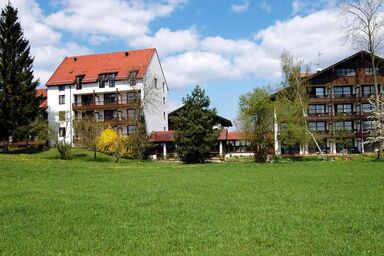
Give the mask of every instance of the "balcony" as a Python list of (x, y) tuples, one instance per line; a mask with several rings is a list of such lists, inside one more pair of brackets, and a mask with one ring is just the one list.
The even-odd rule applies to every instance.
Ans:
[(321, 95), (309, 94), (309, 102), (312, 103), (326, 103), (330, 101), (330, 97), (327, 95)]
[(119, 109), (137, 108), (141, 105), (141, 101), (138, 99), (134, 100), (126, 100), (106, 101), (93, 101), (87, 102), (73, 103), (72, 105), (73, 111), (87, 111), (98, 110)]
[[(102, 123), (106, 125), (124, 125), (122, 124), (129, 125), (137, 125), (137, 124), (139, 120), (137, 118), (125, 117), (127, 116), (109, 117), (105, 116), (105, 117), (102, 115), (100, 115), (96, 117), (95, 120), (97, 123)], [(75, 117), (74, 122), (79, 122), (83, 119), (81, 118), (76, 118)]]
[(335, 120), (347, 120), (354, 119), (358, 117), (359, 117), (357, 112), (335, 112), (334, 117)]
[(308, 120), (311, 121), (327, 121), (331, 119), (331, 117), (328, 112), (325, 112), (321, 113), (308, 113)]

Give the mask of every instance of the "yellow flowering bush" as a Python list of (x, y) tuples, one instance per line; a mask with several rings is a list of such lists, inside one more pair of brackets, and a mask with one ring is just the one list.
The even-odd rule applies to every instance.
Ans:
[(115, 162), (119, 161), (120, 157), (124, 156), (128, 156), (130, 152), (129, 151), (126, 147), (129, 143), (129, 138), (126, 136), (121, 136), (117, 131), (110, 127), (109, 127), (103, 131), (100, 135), (97, 140), (97, 149), (105, 153), (110, 154), (115, 156)]

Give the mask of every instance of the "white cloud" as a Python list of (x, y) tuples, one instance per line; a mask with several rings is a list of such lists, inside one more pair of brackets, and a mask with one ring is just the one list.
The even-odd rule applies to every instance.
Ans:
[[(203, 84), (215, 80), (240, 80), (250, 78), (257, 78), (262, 79), (268, 83), (278, 83), (281, 77), (280, 64), (280, 55), (284, 50), (288, 50), (297, 58), (311, 65), (314, 71), (318, 62), (322, 68), (330, 65), (353, 52), (351, 45), (343, 43), (337, 12), (333, 10), (323, 10), (306, 16), (298, 16), (285, 21), (278, 21), (273, 25), (256, 33), (254, 40), (246, 39), (228, 39), (217, 36), (202, 38), (196, 47), (177, 55), (171, 56), (163, 59), (165, 73), (171, 88), (175, 88), (198, 83)], [(318, 58), (319, 50), (322, 55)]]
[(130, 45), (137, 47), (152, 47), (157, 48), (160, 55), (164, 56), (190, 50), (195, 49), (198, 44), (199, 37), (195, 28), (183, 30), (172, 31), (168, 28), (162, 28), (152, 36), (145, 35), (136, 38), (130, 41)]
[(272, 10), (272, 8), (270, 4), (265, 0), (263, 0), (261, 4), (261, 9), (268, 13), (270, 13)]
[[(96, 4), (90, 5), (88, 1), (82, 0), (61, 0), (62, 9), (46, 17), (36, 1), (20, 0), (13, 0), (13, 4), (20, 9), (20, 18), (26, 37), (30, 39), (32, 56), (35, 56), (35, 76), (41, 78), (41, 82), (45, 83), (56, 67), (65, 56), (90, 53), (89, 49), (76, 43), (64, 41), (63, 31), (73, 36), (78, 36), (86, 39), (93, 44), (98, 44), (117, 39), (124, 40), (130, 45), (136, 48), (156, 47), (161, 57), (165, 74), (171, 89), (199, 83), (203, 85), (211, 81), (228, 80), (239, 80), (251, 78), (258, 78), (270, 83), (278, 82), (280, 78), (280, 64), (279, 57), (283, 50), (288, 50), (296, 57), (312, 64), (318, 62), (318, 49), (322, 54), (320, 61), (322, 67), (329, 65), (340, 59), (352, 53), (350, 45), (343, 45), (339, 28), (340, 22), (337, 17), (337, 13), (331, 9), (316, 11), (304, 16), (297, 16), (284, 21), (278, 21), (274, 24), (256, 33), (254, 38), (248, 39), (237, 38), (231, 39), (215, 36), (202, 37), (194, 27), (178, 30), (172, 30), (166, 27), (161, 28), (153, 33), (149, 29), (150, 22), (157, 18), (170, 15), (175, 9), (184, 4), (186, 0), (151, 1), (145, 2), (136, 0), (124, 1), (120, 0), (100, 1)], [(251, 2), (247, 1), (237, 5), (236, 10), (245, 11)], [(0, 0), (0, 4), (4, 5), (8, 1)], [(293, 0), (300, 5), (299, 0)], [(320, 0), (324, 2), (332, 0)]]
[(62, 3), (62, 9), (48, 16), (47, 21), (51, 26), (64, 31), (69, 31), (85, 38), (90, 38), (92, 43), (99, 43), (101, 38), (103, 41), (117, 39), (123, 39), (128, 40), (140, 37), (150, 32), (149, 23), (159, 17), (169, 16), (176, 8), (186, 3), (186, 0), (150, 1), (139, 1), (135, 0), (125, 1), (118, 0), (100, 1), (90, 4), (89, 0), (64, 0)]
[(244, 1), (243, 3), (233, 4), (231, 5), (231, 9), (232, 11), (240, 13), (240, 12), (244, 12), (248, 9), (250, 5), (250, 1)]
[(304, 7), (303, 2), (302, 4), (301, 0), (293, 0), (292, 3), (292, 11), (293, 15), (295, 15), (301, 11)]

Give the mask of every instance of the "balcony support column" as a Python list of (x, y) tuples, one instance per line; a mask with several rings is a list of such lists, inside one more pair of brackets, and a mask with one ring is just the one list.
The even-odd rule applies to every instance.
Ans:
[(163, 156), (165, 160), (167, 156), (167, 151), (166, 142), (164, 142), (163, 145)]

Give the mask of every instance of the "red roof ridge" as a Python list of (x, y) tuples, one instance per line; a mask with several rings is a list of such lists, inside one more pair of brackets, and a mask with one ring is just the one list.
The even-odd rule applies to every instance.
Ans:
[(47, 82), (46, 86), (58, 85), (73, 84), (77, 75), (84, 75), (83, 83), (88, 83), (97, 82), (99, 75), (100, 74), (108, 72), (117, 72), (116, 80), (121, 80), (128, 79), (129, 72), (133, 70), (138, 70), (137, 78), (142, 78), (145, 74), (152, 58), (157, 52), (155, 48), (148, 48), (145, 49), (122, 51), (83, 55), (69, 56), (65, 57), (58, 67)]

